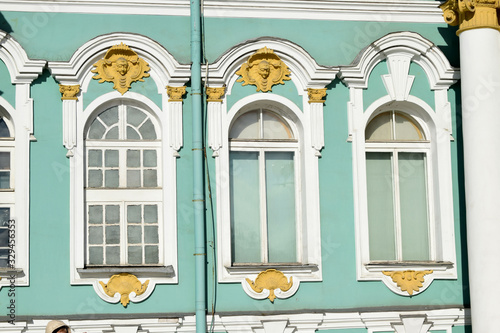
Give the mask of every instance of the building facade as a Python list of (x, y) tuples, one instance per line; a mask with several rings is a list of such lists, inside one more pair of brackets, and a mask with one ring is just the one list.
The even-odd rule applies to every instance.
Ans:
[(464, 28), (484, 7), (464, 9), (457, 4), (418, 0), (404, 1), (239, 1), (115, 1), (74, 0), (60, 1), (0, 1), (0, 300), (0, 332), (43, 332), (51, 319), (66, 321), (75, 333), (245, 332), (280, 333), (388, 333), (425, 333), (495, 332), (496, 299), (493, 281), (496, 275), (496, 198), (500, 197), (495, 165), (496, 89), (498, 23), (481, 22)]

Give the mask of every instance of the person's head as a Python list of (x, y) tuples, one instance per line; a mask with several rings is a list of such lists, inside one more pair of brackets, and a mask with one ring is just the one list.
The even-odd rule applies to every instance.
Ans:
[(116, 60), (116, 68), (117, 72), (121, 74), (122, 76), (126, 74), (128, 70), (129, 65), (127, 60), (125, 58), (121, 57)]
[(53, 320), (49, 322), (46, 327), (45, 333), (71, 333), (71, 331), (68, 325), (67, 326), (64, 322), (56, 320)]
[(267, 79), (269, 77), (270, 73), (270, 66), (268, 62), (264, 60), (262, 60), (258, 65), (258, 70), (259, 76), (260, 74), (263, 79)]

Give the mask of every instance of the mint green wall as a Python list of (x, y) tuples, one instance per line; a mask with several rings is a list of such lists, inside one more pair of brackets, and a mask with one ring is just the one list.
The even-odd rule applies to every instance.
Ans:
[[(18, 288), (18, 316), (78, 314), (82, 315), (150, 313), (193, 313), (194, 306), (193, 214), (192, 210), (191, 107), (189, 88), (184, 103), (184, 145), (177, 160), (178, 240), (179, 285), (158, 285), (150, 297), (142, 303), (130, 303), (127, 308), (102, 301), (90, 286), (71, 286), (69, 280), (69, 161), (62, 143), (62, 107), (57, 83), (46, 71), (33, 85), (35, 142), (31, 143), (30, 287)], [(352, 144), (348, 142), (347, 107), (350, 91), (337, 78), (328, 88), (324, 109), (325, 145), (319, 163), (322, 244), (323, 282), (303, 282), (295, 296), (285, 300), (254, 300), (245, 294), (240, 284), (214, 284), (214, 213), (207, 197), (207, 262), (209, 313), (214, 303), (216, 312), (266, 313), (276, 311), (375, 308), (382, 306), (404, 309), (467, 305), (467, 291), (462, 287), (461, 234), (460, 221), (464, 221), (461, 205), (461, 168), (458, 163), (460, 139), (450, 143), (452, 149), (454, 194), (459, 277), (457, 281), (434, 281), (426, 291), (413, 297), (404, 297), (394, 294), (381, 282), (360, 282), (356, 281), (352, 159)], [(376, 22), (351, 22), (205, 18), (206, 57), (212, 62), (233, 46), (248, 39), (266, 36), (285, 38), (298, 44), (313, 56), (319, 64), (333, 66), (349, 64), (360, 50), (376, 39), (390, 32), (410, 29), (435, 42), (456, 66), (457, 40), (453, 30), (443, 25)], [(18, 40), (31, 58), (66, 62), (78, 47), (97, 35), (119, 31), (128, 31), (148, 36), (161, 44), (181, 63), (189, 63), (189, 17), (170, 17), (130, 15), (86, 15), (82, 14), (2, 12), (14, 38)], [(370, 87), (364, 93), (366, 106), (387, 93), (379, 76), (388, 72), (385, 62), (378, 65), (370, 78)], [(433, 97), (421, 69), (412, 65), (409, 74), (417, 76), (411, 93), (423, 99), (433, 108)], [(145, 94), (159, 106), (162, 101), (151, 79), (143, 83), (132, 83), (132, 91)], [(272, 93), (287, 97), (302, 109), (302, 103), (292, 82), (288, 81), (283, 85), (275, 86)], [(254, 85), (243, 87), (237, 82), (228, 101), (228, 110), (240, 98), (256, 93)], [(85, 97), (85, 106), (99, 95), (112, 91), (111, 84), (99, 84), (93, 80)], [(9, 101), (14, 97), (13, 90), (6, 82), (5, 68), (0, 64), (0, 90)], [(215, 163), (208, 148), (208, 167), (212, 188), (212, 197), (215, 201)], [(449, 94), (454, 114), (459, 95), (453, 89)], [(453, 118), (453, 133), (456, 138), (461, 122)], [(6, 299), (7, 288), (0, 289), (0, 300)], [(360, 333), (366, 330), (345, 330), (346, 333)]]
[(318, 330), (315, 332), (320, 333), (366, 333), (367, 331), (367, 329), (363, 328), (359, 328), (355, 329), (344, 329), (326, 330)]
[(4, 98), (12, 107), (15, 107), (15, 86), (12, 84), (10, 82), (10, 75), (6, 65), (0, 60), (0, 78), (9, 78), (8, 80), (1, 80), (0, 89), (0, 97)]

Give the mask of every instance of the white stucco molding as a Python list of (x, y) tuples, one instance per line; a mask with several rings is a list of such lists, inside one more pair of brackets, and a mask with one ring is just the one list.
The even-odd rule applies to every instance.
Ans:
[[(0, 269), (0, 287), (13, 285), (20, 286), (29, 286), (29, 200), (30, 196), (29, 189), (30, 141), (33, 137), (33, 101), (30, 95), (31, 83), (41, 74), (46, 63), (44, 60), (32, 60), (28, 58), (27, 54), (20, 44), (4, 31), (0, 31), (0, 60), (6, 65), (10, 78), (4, 77), (4, 81), (15, 85), (15, 102), (13, 106), (5, 99), (0, 97), (1, 116), (6, 117), (11, 136), (15, 138), (8, 146), (12, 153), (11, 167), (13, 171), (11, 181), (13, 192), (2, 192), (2, 205), (11, 209), (11, 219), (15, 219), (15, 270), (4, 268)], [(14, 274), (16, 278), (12, 278)]]
[(406, 54), (414, 62), (423, 68), (428, 78), (431, 90), (442, 89), (446, 89), (456, 82), (460, 77), (458, 69), (451, 66), (442, 51), (434, 44), (417, 33), (405, 31), (389, 34), (372, 43), (359, 53), (352, 65), (340, 67), (339, 77), (351, 88), (360, 88), (367, 89), (368, 83), (369, 75), (375, 66), (381, 61), (395, 54)]

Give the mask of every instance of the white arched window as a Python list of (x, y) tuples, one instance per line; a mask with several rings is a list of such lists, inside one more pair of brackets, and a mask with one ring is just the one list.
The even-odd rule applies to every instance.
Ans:
[(87, 240), (86, 266), (115, 265), (159, 265), (163, 262), (161, 247), (162, 241), (160, 235), (162, 204), (161, 134), (155, 120), (144, 110), (125, 104), (118, 104), (100, 112), (91, 122), (86, 134), (85, 144), (86, 152), (86, 188), (85, 192), (87, 212), (86, 230)]
[(391, 110), (379, 114), (370, 120), (365, 130), (367, 199), (367, 206), (369, 233), (369, 244), (370, 262), (379, 261), (431, 261), (434, 257), (430, 237), (431, 194), (430, 192), (432, 177), (430, 173), (429, 162), (430, 141), (426, 137), (418, 123), (410, 116), (402, 112)]
[(240, 115), (232, 124), (229, 133), (230, 213), (232, 265), (255, 263), (268, 264), (301, 262), (301, 253), (298, 245), (300, 225), (300, 181), (296, 180), (299, 169), (299, 147), (298, 138), (287, 121), (278, 114), (265, 109), (259, 108)]

